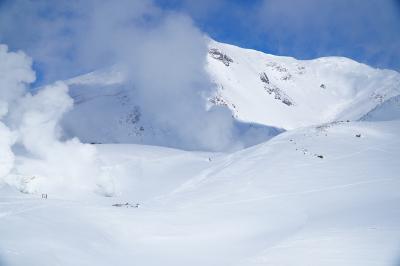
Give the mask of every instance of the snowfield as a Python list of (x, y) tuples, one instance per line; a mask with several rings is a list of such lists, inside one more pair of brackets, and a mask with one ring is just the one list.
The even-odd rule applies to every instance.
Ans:
[[(233, 153), (217, 153), (191, 152), (153, 146), (111, 144), (96, 145), (103, 168), (108, 170), (113, 178), (107, 181), (115, 188), (115, 197), (105, 197), (93, 193), (79, 194), (58, 193), (54, 191), (38, 191), (34, 194), (23, 194), (8, 185), (3, 185), (0, 190), (0, 265), (210, 265), (363, 265), (384, 265), (397, 266), (400, 262), (400, 163), (400, 142), (399, 137), (400, 121), (381, 122), (339, 122), (307, 127), (285, 132), (267, 142)], [(48, 193), (48, 199), (41, 199), (41, 193)], [(132, 205), (111, 206), (119, 203)], [(140, 208), (135, 208), (135, 203), (140, 203)]]

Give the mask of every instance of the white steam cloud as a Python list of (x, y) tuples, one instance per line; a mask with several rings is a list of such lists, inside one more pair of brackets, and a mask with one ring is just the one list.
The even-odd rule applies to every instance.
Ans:
[(21, 52), (15, 53), (8, 53), (8, 47), (0, 44), (0, 179), (8, 175), (13, 168), (15, 157), (11, 149), (11, 147), (14, 143), (16, 139), (16, 135), (4, 124), (4, 121), (9, 112), (9, 106), (16, 103), (15, 102), (23, 94), (27, 84), (34, 81), (35, 77), (34, 73), (31, 69), (31, 59)]
[[(209, 96), (214, 87), (209, 80), (204, 68), (208, 48), (204, 34), (195, 27), (191, 19), (186, 15), (162, 10), (151, 1), (145, 0), (93, 1), (56, 1), (35, 1), (17, 0), (6, 3), (0, 10), (0, 41), (4, 40), (13, 47), (27, 51), (35, 60), (45, 80), (49, 82), (67, 78), (93, 70), (117, 64), (123, 68), (129, 78), (129, 84), (135, 96), (134, 102), (141, 108), (143, 120), (151, 121), (151, 127), (169, 133), (167, 138), (154, 140), (154, 144), (178, 147), (188, 149), (225, 150), (232, 147), (233, 142), (238, 142), (230, 111), (219, 108), (206, 111), (205, 97)], [(6, 31), (11, 27), (15, 31)]]
[(14, 138), (12, 134), (8, 128), (2, 123), (0, 121), (0, 155), (1, 153), (0, 162), (0, 180), (8, 175), (12, 169), (14, 163), (15, 157), (11, 149), (11, 147), (14, 143)]
[[(68, 93), (68, 87), (63, 83), (59, 82), (41, 89), (37, 94), (33, 95), (27, 91), (29, 83), (34, 81), (35, 76), (31, 68), (31, 59), (21, 52), (16, 53), (8, 52), (6, 45), (0, 45), (0, 68), (4, 77), (0, 86), (0, 90), (2, 94), (1, 102), (3, 109), (0, 125), (0, 181), (15, 185), (23, 192), (74, 191), (92, 191), (97, 188), (98, 178), (102, 176), (95, 148), (90, 145), (85, 145), (74, 139), (63, 142), (59, 141), (60, 135), (59, 121), (65, 113), (73, 107), (73, 102)], [(99, 192), (109, 195), (113, 193), (112, 187), (107, 187)]]
[(0, 180), (16, 185), (23, 191), (29, 192), (50, 191), (86, 191), (96, 189), (103, 194), (110, 195), (114, 193), (113, 180), (102, 169), (94, 146), (81, 143), (77, 138), (65, 138), (60, 122), (64, 115), (74, 108), (74, 103), (68, 93), (68, 86), (62, 82), (55, 82), (101, 68), (116, 66), (123, 71), (127, 79), (125, 87), (130, 89), (136, 105), (140, 106), (141, 116), (160, 132), (165, 133), (163, 137), (155, 136), (152, 143), (189, 149), (226, 150), (241, 145), (238, 136), (243, 133), (243, 125), (237, 125), (226, 107), (213, 107), (207, 110), (205, 98), (213, 92), (214, 87), (205, 71), (206, 56), (208, 48), (204, 34), (198, 30), (188, 16), (160, 9), (151, 0), (120, 0), (116, 1), (94, 0), (53, 1), (49, 0), (32, 1), (26, 0), (0, 2), (0, 41), (9, 45), (12, 50), (23, 50), (33, 58), (40, 84), (54, 84), (41, 87), (32, 93), (31, 83), (35, 82), (35, 74), (32, 68), (32, 60), (22, 52), (8, 52), (7, 46), (0, 45), (0, 149), (1, 155)]

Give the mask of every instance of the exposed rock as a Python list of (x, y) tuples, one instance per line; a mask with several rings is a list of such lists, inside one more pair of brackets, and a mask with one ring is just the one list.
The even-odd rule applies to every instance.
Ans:
[(140, 109), (138, 106), (135, 106), (127, 115), (125, 119), (125, 121), (126, 123), (135, 124), (140, 121), (141, 114)]
[(209, 99), (210, 102), (215, 105), (222, 106), (228, 106), (227, 102), (224, 100), (220, 94), (218, 94)]
[(268, 77), (265, 72), (261, 72), (263, 73), (260, 73), (260, 78), (263, 83), (270, 84), (269, 78)]
[(278, 100), (280, 100), (285, 104), (289, 106), (293, 105), (294, 103), (287, 94), (277, 87), (271, 84), (268, 86), (266, 86), (264, 87), (269, 94), (274, 94), (274, 98)]
[(294, 104), (289, 100), (290, 99), (285, 98), (281, 100), (283, 101), (282, 102), (287, 105), (290, 106)]
[(292, 76), (290, 73), (287, 73), (287, 74), (281, 77), (281, 81), (282, 80), (286, 81), (291, 80)]
[(267, 64), (267, 66), (278, 72), (288, 72), (288, 69), (280, 65), (275, 62), (271, 62)]
[(298, 66), (297, 69), (297, 74), (301, 75), (305, 73), (306, 72), (306, 68), (303, 66)]
[(221, 61), (225, 66), (229, 66), (231, 62), (232, 63), (233, 63), (233, 59), (232, 59), (224, 53), (219, 50), (215, 48), (211, 48), (209, 51), (210, 56), (215, 59)]

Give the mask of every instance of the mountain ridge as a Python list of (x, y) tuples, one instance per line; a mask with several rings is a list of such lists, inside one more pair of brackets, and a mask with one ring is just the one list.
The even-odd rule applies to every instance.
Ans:
[[(400, 94), (400, 75), (397, 71), (376, 69), (344, 57), (326, 57), (310, 60), (297, 60), (291, 57), (276, 56), (249, 49), (242, 48), (209, 40), (209, 48), (205, 68), (214, 87), (213, 91), (204, 102), (205, 109), (216, 105), (229, 109), (236, 122), (241, 124), (237, 131), (244, 132), (243, 128), (266, 127), (262, 131), (268, 136), (244, 145), (247, 146), (259, 143), (284, 130), (332, 122), (340, 120), (359, 120), (369, 112), (387, 100)], [(149, 121), (144, 121), (140, 104), (135, 101), (135, 89), (128, 84), (126, 73), (115, 66), (79, 76), (65, 81), (70, 87), (70, 95), (75, 101), (75, 109), (64, 117), (63, 124), (67, 137), (76, 136), (85, 142), (102, 143), (133, 143), (152, 144), (179, 148), (179, 144), (166, 141), (163, 135), (172, 130), (165, 128), (158, 128)], [(100, 136), (96, 136), (84, 128), (97, 128)], [(95, 121), (91, 118), (100, 113), (103, 121)]]

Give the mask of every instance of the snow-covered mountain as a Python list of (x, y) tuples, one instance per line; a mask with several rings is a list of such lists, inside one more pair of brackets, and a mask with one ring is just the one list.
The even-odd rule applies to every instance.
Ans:
[[(298, 60), (289, 57), (275, 56), (210, 40), (206, 69), (209, 77), (215, 86), (214, 91), (208, 98), (209, 104), (228, 107), (237, 121), (236, 126), (241, 133), (246, 146), (264, 141), (280, 132), (280, 128), (289, 129), (341, 120), (358, 120), (388, 100), (400, 94), (400, 74), (396, 71), (375, 69), (346, 58), (334, 57), (321, 58), (313, 60)], [(126, 82), (127, 76), (116, 67), (93, 72), (65, 81), (70, 87), (70, 93), (75, 101), (75, 108), (64, 119), (63, 126), (68, 136), (77, 136), (85, 142), (104, 143), (136, 143), (153, 144), (180, 147), (175, 143), (171, 143), (170, 129), (157, 127), (143, 115), (141, 106), (135, 99), (135, 89)]]
[[(80, 140), (86, 143), (133, 143), (164, 146), (188, 149), (192, 149), (192, 147), (183, 146), (175, 135), (174, 128), (167, 125), (161, 127), (157, 124), (142, 111), (142, 106), (135, 101), (135, 91), (130, 85), (125, 83), (120, 72), (96, 72), (66, 81), (70, 89), (70, 94), (74, 100), (75, 105), (73, 110), (65, 115), (62, 122), (62, 126), (66, 138), (77, 136)], [(282, 129), (252, 122), (243, 122), (232, 118), (233, 124), (234, 136), (231, 138), (240, 138), (233, 141), (233, 145), (239, 145), (239, 148), (251, 146), (267, 140), (283, 131)], [(203, 105), (206, 107), (206, 100)]]
[(400, 94), (400, 75), (397, 71), (375, 69), (347, 58), (337, 57), (328, 57), (311, 60), (299, 60), (289, 57), (275, 56), (226, 44), (211, 41), (208, 65), (208, 72), (218, 88), (214, 102), (221, 104), (226, 104), (238, 119), (288, 129), (340, 120), (357, 120), (374, 108), (392, 97)]

